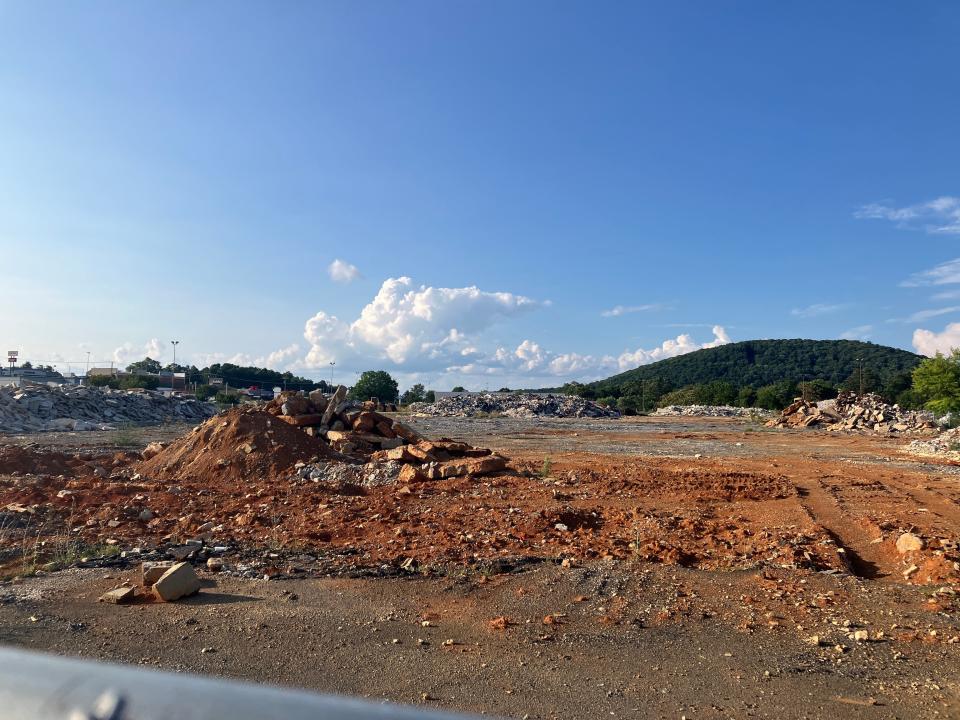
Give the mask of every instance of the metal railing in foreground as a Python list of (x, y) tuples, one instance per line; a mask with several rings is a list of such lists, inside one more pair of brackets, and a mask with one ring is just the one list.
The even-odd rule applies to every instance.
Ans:
[(271, 686), (171, 673), (37, 653), (0, 647), (0, 720), (220, 720), (442, 720), (466, 720), (467, 716), (442, 713), (384, 703), (380, 704)]

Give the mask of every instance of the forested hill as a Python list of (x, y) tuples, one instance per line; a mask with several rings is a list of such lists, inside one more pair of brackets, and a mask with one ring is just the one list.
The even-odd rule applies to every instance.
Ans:
[(675, 388), (719, 382), (728, 383), (736, 388), (748, 386), (756, 388), (786, 381), (793, 383), (818, 380), (838, 386), (857, 376), (861, 357), (865, 376), (873, 387), (884, 386), (911, 371), (923, 359), (919, 355), (900, 349), (858, 341), (783, 339), (745, 341), (697, 351), (643, 366), (587, 385), (588, 394), (593, 397), (622, 396), (629, 387), (644, 381), (656, 381), (658, 385)]

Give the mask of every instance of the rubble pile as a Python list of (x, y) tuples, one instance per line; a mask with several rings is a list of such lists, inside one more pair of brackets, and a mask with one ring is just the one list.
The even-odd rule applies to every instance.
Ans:
[(498, 415), (517, 418), (550, 417), (564, 418), (569, 417), (582, 418), (620, 417), (618, 412), (581, 397), (566, 395), (543, 395), (531, 393), (486, 393), (476, 394), (453, 395), (440, 398), (433, 403), (415, 403), (410, 406), (411, 411), (417, 416), (471, 417), (487, 415)]
[(912, 441), (902, 450), (908, 454), (931, 457), (937, 457), (960, 462), (960, 428), (950, 428), (934, 438), (918, 439)]
[(710, 417), (732, 417), (736, 418), (762, 416), (771, 416), (770, 412), (762, 409), (727, 406), (689, 405), (683, 406), (671, 405), (659, 408), (651, 415), (656, 416)]
[(371, 487), (395, 483), (408, 483), (447, 479), (464, 476), (483, 476), (506, 469), (506, 460), (488, 449), (472, 447), (466, 443), (445, 438), (435, 441), (425, 440), (373, 453), (365, 465), (345, 465), (333, 462), (322, 462), (305, 465), (297, 468), (296, 477), (341, 487), (351, 485)]
[(241, 482), (257, 479), (286, 479), (295, 469), (298, 477), (339, 486), (354, 485), (367, 486), (485, 474), (505, 469), (506, 461), (492, 452), (448, 439), (429, 442), (408, 426), (375, 411), (376, 402), (362, 403), (346, 399), (346, 389), (340, 386), (329, 399), (317, 390), (309, 395), (287, 393), (263, 406), (237, 407), (212, 418), (172, 444), (153, 443), (146, 448), (136, 470), (141, 476), (172, 481), (206, 477)]
[(889, 405), (879, 395), (871, 393), (860, 395), (850, 391), (844, 391), (835, 400), (816, 403), (798, 398), (776, 418), (769, 421), (766, 427), (819, 427), (831, 431), (865, 431), (894, 434), (928, 433), (936, 428), (932, 413), (904, 410), (897, 405)]
[(374, 400), (363, 402), (347, 399), (347, 389), (340, 385), (329, 398), (317, 389), (308, 395), (285, 393), (268, 403), (263, 411), (291, 426), (298, 428), (309, 436), (322, 440), (339, 453), (365, 459), (377, 451), (393, 449), (407, 444), (420, 442), (423, 438), (408, 426), (381, 414), (389, 408)]
[(53, 431), (108, 430), (121, 423), (150, 424), (165, 422), (195, 422), (205, 420), (216, 413), (215, 406), (192, 398), (168, 397), (158, 392), (143, 389), (127, 390), (115, 390), (92, 387), (39, 386), (0, 388), (0, 432), (13, 433)]

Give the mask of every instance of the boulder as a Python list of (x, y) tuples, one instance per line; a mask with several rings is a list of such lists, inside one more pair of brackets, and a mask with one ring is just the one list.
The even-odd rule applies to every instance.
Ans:
[(111, 590), (100, 596), (99, 601), (114, 604), (125, 604), (133, 601), (137, 595), (134, 587), (130, 586), (126, 586)]
[(901, 554), (906, 554), (910, 552), (921, 551), (925, 546), (924, 541), (918, 536), (912, 533), (906, 532), (899, 536), (896, 542), (897, 551)]
[(182, 562), (176, 564), (164, 573), (153, 586), (153, 590), (160, 599), (166, 602), (170, 602), (196, 593), (201, 589), (200, 581), (190, 563)]

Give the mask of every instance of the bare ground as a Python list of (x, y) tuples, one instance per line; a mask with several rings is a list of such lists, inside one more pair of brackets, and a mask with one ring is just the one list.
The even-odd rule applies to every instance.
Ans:
[[(140, 487), (163, 521), (155, 530), (130, 522), (109, 529), (124, 545), (176, 530), (183, 514), (228, 520), (224, 533), (253, 569), (278, 564), (278, 559), (250, 560), (269, 543), (276, 549), (294, 545), (298, 565), (317, 578), (266, 580), (204, 573), (208, 588), (180, 604), (97, 605), (98, 594), (135, 574), (128, 566), (43, 573), (0, 585), (0, 641), (38, 649), (512, 717), (960, 717), (960, 621), (957, 617), (955, 551), (960, 525), (960, 483), (954, 466), (903, 456), (900, 440), (805, 431), (764, 431), (746, 422), (669, 418), (610, 421), (418, 419), (419, 430), (501, 450), (513, 459), (517, 472), (479, 483), (445, 481), (402, 494), (393, 487), (351, 497), (303, 486), (278, 488), (257, 482), (259, 503), (287, 508), (275, 522), (240, 532), (231, 523), (247, 511), (222, 493), (184, 486), (171, 498), (163, 487)], [(42, 444), (44, 451), (117, 450), (107, 435), (63, 434), (4, 440), (8, 445)], [(422, 561), (422, 572), (410, 578), (349, 579), (360, 568), (391, 568), (408, 556)], [(927, 540), (924, 553), (901, 557), (893, 543), (906, 529)], [(19, 475), (0, 490), (0, 507), (39, 487)], [(108, 484), (87, 476), (77, 488), (102, 502)], [(91, 535), (106, 531), (100, 523), (116, 513), (91, 509)], [(44, 479), (42, 492), (52, 495), (77, 478)], [(306, 533), (322, 526), (326, 534), (310, 543)], [(854, 640), (855, 631), (867, 631), (868, 641)]]

